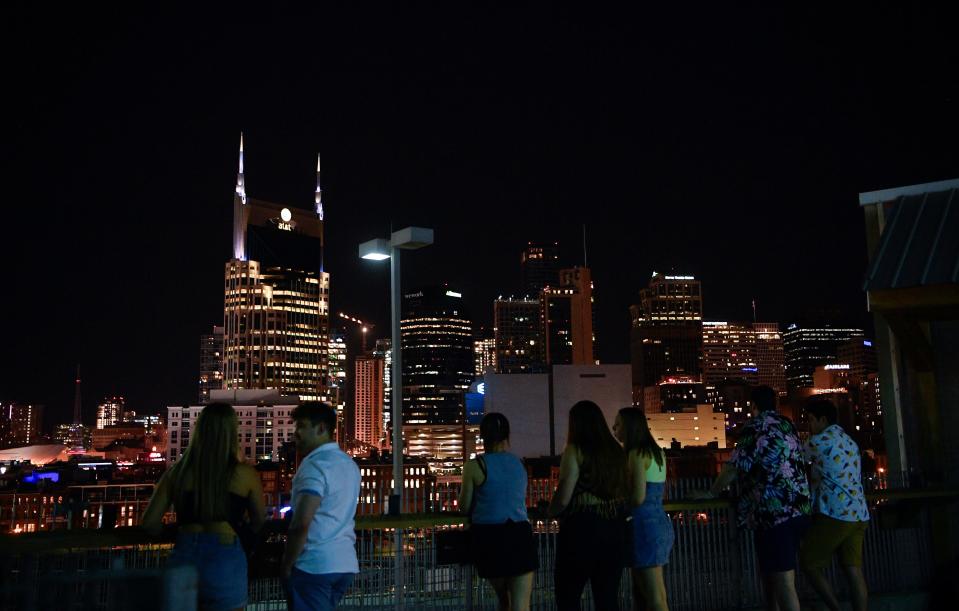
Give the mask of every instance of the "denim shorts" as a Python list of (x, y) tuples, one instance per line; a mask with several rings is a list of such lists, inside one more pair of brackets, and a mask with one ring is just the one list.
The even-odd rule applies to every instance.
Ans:
[(355, 575), (351, 573), (314, 574), (305, 572), (294, 567), (289, 579), (285, 584), (288, 598), (288, 606), (291, 611), (333, 611), (348, 590), (354, 579)]
[(172, 567), (186, 565), (196, 566), (198, 581), (198, 600), (200, 608), (210, 611), (230, 610), (246, 605), (248, 596), (247, 575), (247, 560), (238, 538), (231, 544), (222, 544), (218, 533), (179, 533), (168, 564)]

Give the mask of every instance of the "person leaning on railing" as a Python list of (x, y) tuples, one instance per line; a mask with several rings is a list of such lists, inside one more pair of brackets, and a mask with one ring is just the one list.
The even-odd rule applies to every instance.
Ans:
[(143, 519), (144, 529), (158, 535), (162, 528), (162, 518), (172, 504), (177, 516), (177, 538), (168, 566), (194, 565), (198, 574), (198, 601), (200, 610), (215, 611), (244, 608), (247, 601), (247, 560), (237, 533), (248, 528), (254, 532), (259, 530), (265, 519), (263, 494), (259, 478), (254, 468), (239, 461), (237, 419), (233, 407), (224, 403), (210, 403), (201, 411), (185, 454), (160, 478)]
[(293, 479), (291, 504), (293, 508), (281, 570), (290, 608), (295, 610), (328, 611), (335, 609), (360, 570), (355, 545), (355, 516), (361, 481), (360, 471), (355, 461), (338, 446), (335, 440), (336, 412), (328, 403), (304, 402), (294, 409), (292, 416), (296, 424), (294, 435), (297, 451), (303, 458)]
[(767, 608), (782, 611), (799, 611), (800, 607), (795, 585), (795, 572), (800, 541), (809, 522), (810, 493), (800, 441), (792, 421), (776, 412), (777, 393), (769, 386), (759, 386), (751, 392), (752, 416), (743, 426), (736, 448), (708, 493), (692, 493), (691, 498), (713, 498), (738, 478), (741, 492), (737, 508), (737, 516), (740, 527), (754, 530), (759, 569), (763, 576)]
[(810, 582), (832, 611), (838, 611), (840, 606), (823, 571), (831, 563), (833, 555), (838, 552), (842, 569), (849, 585), (853, 611), (866, 611), (868, 600), (867, 588), (862, 569), (864, 537), (870, 517), (861, 480), (862, 471), (859, 446), (837, 423), (837, 408), (830, 400), (821, 397), (811, 399), (803, 406), (811, 435), (804, 448), (805, 457), (810, 466), (810, 479), (813, 496), (813, 511), (812, 524), (805, 536), (800, 553), (800, 564)]
[(484, 415), (480, 425), (480, 435), (484, 441), (485, 453), (464, 465), (462, 486), (458, 501), (461, 508), (471, 514), (470, 545), (471, 557), (479, 575), (489, 581), (497, 596), (500, 611), (529, 611), (533, 581), (533, 575), (539, 564), (537, 551), (526, 509), (527, 475), (522, 461), (509, 451), (510, 426), (504, 415), (494, 412)]
[(601, 409), (592, 401), (580, 401), (570, 409), (567, 443), (561, 460), (559, 485), (548, 508), (550, 517), (560, 517), (560, 530), (558, 535), (554, 578), (556, 602), (559, 611), (579, 610), (581, 597), (586, 583), (590, 583), (596, 609), (609, 610), (619, 609), (618, 590), (624, 566), (623, 550), (625, 540), (626, 454), (611, 433)]
[(652, 611), (668, 611), (663, 566), (668, 563), (675, 536), (672, 522), (662, 506), (666, 477), (666, 456), (650, 431), (644, 411), (637, 407), (626, 407), (619, 411), (612, 431), (627, 453), (627, 476), (631, 506), (631, 539), (628, 543), (631, 551), (627, 560), (632, 574), (634, 608)]

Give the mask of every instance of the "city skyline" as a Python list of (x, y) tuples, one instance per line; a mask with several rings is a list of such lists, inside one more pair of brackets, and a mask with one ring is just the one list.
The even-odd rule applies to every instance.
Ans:
[[(96, 36), (78, 27), (20, 28), (40, 50), (13, 72), (17, 110), (9, 163), (11, 199), (0, 236), (11, 288), (25, 298), (3, 300), (3, 319), (16, 321), (0, 365), (0, 399), (45, 404), (49, 422), (70, 422), (76, 363), (84, 368), (83, 415), (90, 424), (98, 399), (123, 394), (133, 410), (157, 413), (170, 403), (190, 404), (197, 397), (197, 338), (222, 322), (222, 283), (224, 253), (230, 252), (237, 135), (245, 131), (248, 192), (307, 210), (314, 206), (316, 150), (323, 151), (325, 216), (332, 226), (325, 263), (332, 276), (332, 311), (350, 311), (387, 329), (389, 271), (357, 261), (356, 244), (408, 223), (434, 227), (437, 243), (404, 261), (404, 287), (449, 283), (460, 288), (477, 324), (490, 325), (493, 298), (522, 293), (519, 257), (527, 242), (560, 242), (565, 266), (589, 264), (595, 284), (598, 355), (603, 363), (629, 363), (629, 308), (654, 271), (691, 273), (703, 282), (705, 320), (751, 320), (754, 298), (760, 320), (789, 324), (820, 308), (834, 324), (870, 328), (861, 288), (867, 253), (857, 192), (953, 177), (958, 166), (955, 82), (940, 78), (957, 54), (932, 33), (949, 21), (925, 15), (895, 50), (874, 47), (872, 17), (837, 18), (837, 31), (818, 37), (798, 25), (765, 27), (760, 16), (740, 23), (733, 14), (691, 25), (688, 47), (664, 33), (635, 34), (648, 19), (589, 23), (559, 12), (546, 17), (539, 32), (490, 18), (507, 30), (495, 49), (487, 43), (483, 18), (466, 27), (441, 60), (376, 50), (355, 39), (346, 47), (330, 35), (315, 49), (311, 32), (264, 33), (256, 46), (237, 44), (237, 23), (225, 23), (180, 33), (181, 48), (168, 49), (166, 29), (149, 19)], [(46, 35), (72, 45), (70, 55), (44, 44)], [(841, 52), (867, 46), (876, 51), (868, 60)], [(238, 29), (259, 35), (258, 26), (247, 22)], [(537, 59), (545, 48), (557, 50), (550, 60)], [(570, 40), (592, 42), (588, 54)]]

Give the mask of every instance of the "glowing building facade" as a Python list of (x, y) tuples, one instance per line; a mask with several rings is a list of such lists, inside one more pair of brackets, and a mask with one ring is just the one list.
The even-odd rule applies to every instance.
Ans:
[(228, 389), (275, 389), (286, 395), (296, 395), (301, 400), (328, 400), (329, 362), (329, 274), (323, 271), (323, 209), (319, 184), (319, 159), (317, 166), (317, 186), (313, 210), (292, 208), (247, 197), (243, 167), (243, 147), (241, 138), (240, 165), (234, 202), (234, 257), (226, 263), (224, 289), (224, 386)]
[(633, 372), (634, 403), (643, 404), (645, 387), (657, 385), (661, 379), (672, 375), (701, 376), (703, 339), (702, 320), (703, 302), (700, 282), (690, 275), (665, 275), (654, 272), (648, 286), (640, 291), (640, 303), (630, 307), (631, 321), (631, 356)]

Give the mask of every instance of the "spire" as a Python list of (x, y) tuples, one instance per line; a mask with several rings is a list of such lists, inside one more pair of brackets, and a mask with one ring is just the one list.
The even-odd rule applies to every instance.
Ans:
[(322, 194), (320, 178), (320, 154), (318, 153), (317, 157), (316, 180), (315, 200), (316, 212), (320, 220), (324, 221), (324, 211), (322, 201)]
[(245, 206), (247, 200), (246, 196), (244, 174), (244, 158), (243, 135), (242, 131), (240, 137), (239, 160), (239, 166), (237, 178), (236, 193), (239, 197)]
[(78, 363), (77, 368), (77, 373), (75, 383), (75, 394), (74, 417), (74, 424), (77, 425), (81, 424), (81, 389), (80, 366)]

